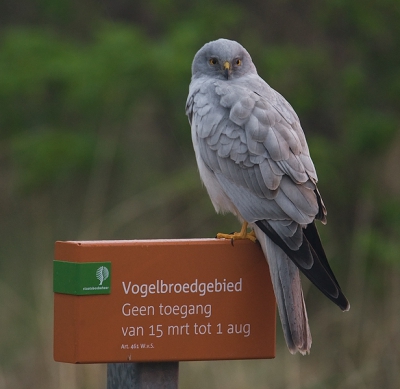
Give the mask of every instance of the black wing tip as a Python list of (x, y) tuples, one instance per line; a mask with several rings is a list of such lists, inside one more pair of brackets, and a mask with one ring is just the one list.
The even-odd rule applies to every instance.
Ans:
[(346, 299), (347, 304), (344, 306), (340, 306), (340, 307), (344, 313), (345, 312), (346, 312), (350, 310), (350, 304), (348, 300)]
[[(299, 269), (320, 291), (343, 311), (347, 311), (351, 308), (347, 299), (344, 295), (336, 278), (328, 262), (314, 222), (310, 223), (303, 231), (303, 243), (298, 250), (295, 251), (288, 248), (280, 237), (272, 228), (266, 220), (261, 221), (256, 221), (256, 225), (276, 244), (281, 248), (296, 265)], [(314, 264), (311, 268), (306, 268), (300, 265), (304, 260), (301, 255), (312, 255)]]
[(325, 295), (333, 302), (344, 312), (348, 311), (350, 308), (350, 303), (340, 289), (339, 290), (339, 294), (336, 298), (332, 296), (330, 296), (326, 294)]
[[(337, 293), (332, 294), (332, 291), (330, 292), (323, 288), (314, 281), (315, 277), (313, 277), (305, 271), (303, 269), (299, 268), (303, 273), (321, 292), (344, 312), (349, 310), (350, 308), (350, 304), (338, 285), (335, 284), (335, 285), (337, 289)], [(332, 287), (332, 285), (329, 286)]]

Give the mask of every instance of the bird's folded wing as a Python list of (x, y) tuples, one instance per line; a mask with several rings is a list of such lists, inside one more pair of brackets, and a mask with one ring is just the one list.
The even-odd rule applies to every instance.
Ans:
[(259, 84), (252, 90), (247, 86), (227, 84), (223, 82), (214, 81), (202, 83), (193, 94), (190, 103), (192, 123), (196, 131), (200, 154), (207, 167), (214, 173), (225, 192), (235, 205), (243, 217), (249, 222), (266, 219), (272, 221), (271, 226), (291, 249), (297, 249), (301, 243), (300, 225), (306, 225), (312, 222), (319, 211), (320, 204), (315, 193), (317, 177), (314, 166), (310, 158), (304, 135), (296, 115), (290, 105), (285, 106), (282, 97), (265, 84), (265, 96), (262, 95)]

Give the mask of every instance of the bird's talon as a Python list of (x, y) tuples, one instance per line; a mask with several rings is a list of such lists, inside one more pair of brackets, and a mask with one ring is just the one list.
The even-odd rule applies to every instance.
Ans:
[(247, 227), (248, 223), (244, 222), (243, 224), (240, 232), (235, 232), (228, 234), (222, 233), (218, 233), (216, 237), (218, 239), (230, 239), (231, 241), (232, 247), (233, 245), (233, 241), (235, 240), (244, 239), (248, 239), (255, 243), (257, 239), (254, 232), (255, 231), (247, 232)]

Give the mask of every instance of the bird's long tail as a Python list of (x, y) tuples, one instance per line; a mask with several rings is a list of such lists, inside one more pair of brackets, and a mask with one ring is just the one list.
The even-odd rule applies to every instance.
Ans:
[(311, 334), (308, 323), (308, 319), (303, 294), (298, 268), (283, 251), (283, 250), (270, 240), (263, 231), (254, 225), (254, 230), (263, 250), (268, 262), (280, 318), (286, 342), (290, 352), (294, 354), (298, 351), (304, 355), (310, 352), (312, 340)]

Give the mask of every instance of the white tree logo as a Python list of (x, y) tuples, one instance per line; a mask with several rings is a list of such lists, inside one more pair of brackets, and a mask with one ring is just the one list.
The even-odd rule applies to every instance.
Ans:
[(96, 272), (96, 277), (100, 282), (99, 286), (101, 286), (105, 280), (109, 277), (109, 270), (104, 266), (102, 266), (98, 268)]

